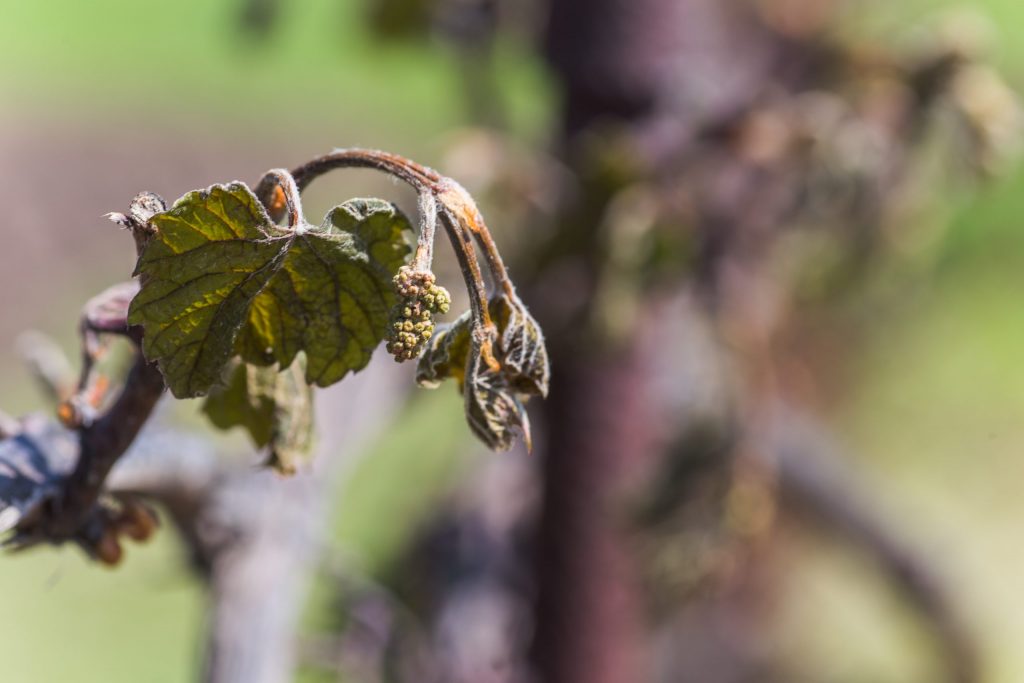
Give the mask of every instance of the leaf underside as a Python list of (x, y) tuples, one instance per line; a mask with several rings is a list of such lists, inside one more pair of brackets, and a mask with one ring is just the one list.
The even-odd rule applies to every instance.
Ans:
[(282, 372), (276, 367), (259, 367), (235, 360), (230, 366), (226, 384), (214, 388), (204, 402), (203, 411), (215, 426), (225, 430), (239, 425), (247, 430), (258, 448), (270, 447), (267, 464), (284, 473), (292, 473), (310, 451), (313, 438), (313, 422), (312, 389), (305, 380), (305, 357), (300, 354), (294, 363)]

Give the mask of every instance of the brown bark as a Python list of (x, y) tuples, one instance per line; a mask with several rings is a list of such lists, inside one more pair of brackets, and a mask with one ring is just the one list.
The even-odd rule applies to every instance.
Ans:
[[(553, 369), (552, 392), (546, 404), (545, 486), (537, 562), (538, 605), (534, 652), (541, 679), (549, 683), (631, 683), (653, 679), (652, 626), (648, 623), (640, 562), (627, 505), (665, 453), (670, 437), (665, 426), (686, 424), (693, 415), (666, 416), (673, 410), (654, 387), (664, 370), (664, 355), (679, 353), (670, 338), (658, 338), (657, 303), (638, 301), (630, 337), (610, 344), (587, 326), (604, 255), (600, 251), (599, 220), (618, 188), (594, 181), (585, 150), (606, 131), (626, 131), (643, 163), (654, 167), (666, 161), (713, 125), (729, 119), (774, 78), (771, 65), (781, 53), (740, 4), (701, 0), (551, 0), (545, 49), (564, 98), (561, 136), (557, 145), (584, 188), (573, 204), (564, 205), (556, 254), (545, 262), (576, 276), (575, 304), (563, 304), (572, 295), (566, 290), (546, 292), (533, 303), (550, 335)], [(545, 320), (546, 299), (562, 300), (557, 305), (573, 312), (566, 324), (564, 311)], [(729, 239), (713, 233), (701, 247), (711, 249), (716, 238)], [(701, 264), (717, 256), (701, 254)]]
[(643, 359), (635, 357), (611, 363), (601, 358), (574, 363), (564, 356), (557, 361), (547, 416), (551, 429), (546, 446), (545, 497), (540, 544), (539, 601), (535, 644), (538, 664), (545, 681), (605, 683), (646, 680), (646, 638), (641, 590), (623, 507), (638, 471), (647, 469), (658, 450), (649, 438), (653, 408), (637, 366)]
[[(625, 341), (624, 348), (604, 351), (589, 349), (584, 324), (554, 327), (552, 392), (544, 407), (548, 433), (544, 449), (544, 493), (537, 562), (538, 600), (534, 652), (540, 678), (551, 683), (619, 683), (648, 680), (648, 639), (636, 554), (631, 549), (624, 504), (662, 449), (655, 435), (658, 410), (648, 383), (653, 350), (638, 338)], [(545, 50), (564, 94), (561, 148), (570, 153), (591, 125), (605, 122), (634, 125), (650, 118), (657, 108), (673, 55), (681, 48), (681, 3), (665, 0), (551, 0)], [(610, 198), (599, 191), (587, 195), (584, 206), (566, 207), (568, 231), (584, 238), (570, 259), (581, 276), (580, 317), (585, 318), (598, 258), (585, 248), (597, 228), (593, 221)]]

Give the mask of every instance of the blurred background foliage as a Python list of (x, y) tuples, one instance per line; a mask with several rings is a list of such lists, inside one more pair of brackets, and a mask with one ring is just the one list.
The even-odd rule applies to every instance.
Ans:
[[(72, 347), (74, 315), (86, 297), (130, 270), (128, 241), (98, 217), (106, 210), (122, 210), (136, 190), (151, 189), (167, 196), (234, 177), (254, 179), (266, 167), (294, 164), (335, 145), (381, 146), (436, 165), (468, 114), (457, 54), (435, 41), (383, 43), (367, 30), (365, 3), (318, 0), (287, 2), (274, 31), (261, 40), (238, 29), (240, 3), (186, 0), (171, 3), (125, 0), (27, 2), (0, 0), (0, 194), (5, 209), (0, 252), (0, 403), (13, 411), (40, 406), (14, 352), (18, 331), (39, 327)], [(1015, 170), (990, 185), (924, 188), (927, 209), (914, 216), (945, 227), (882, 270), (883, 276), (835, 304), (839, 315), (859, 321), (859, 342), (844, 349), (842, 390), (827, 406), (830, 420), (856, 453), (866, 482), (890, 508), (886, 511), (934, 557), (980, 635), (987, 681), (1024, 681), (1024, 545), (1021, 541), (1024, 500), (1017, 491), (1024, 478), (1024, 316), (1020, 305), (1024, 252), (1024, 170)], [(0, 624), (0, 655), (8, 681), (179, 681), (193, 678), (199, 665), (203, 595), (188, 573), (173, 534), (164, 532), (151, 546), (131, 549), (128, 563), (114, 573), (89, 565), (71, 548), (0, 560), (5, 599)], [(776, 648), (811, 680), (931, 681), (919, 627), (864, 561), (793, 524), (785, 532)], [(400, 424), (370, 447), (337, 496), (335, 539), (340, 552), (383, 581), (421, 522), (475, 460), (454, 396), (412, 399)], [(1018, 0), (861, 2), (850, 2), (841, 29), (886, 45), (910, 42), (947, 11), (967, 12), (991, 34), (994, 60), (1017, 91), (1024, 89), (1024, 44), (1015, 34), (1024, 23), (1024, 6)], [(544, 145), (552, 124), (554, 96), (545, 71), (526, 36), (502, 36), (494, 57), (508, 132), (526, 145)], [(332, 617), (329, 591), (314, 590), (307, 625), (312, 632)], [(312, 200), (326, 203), (327, 189)]]

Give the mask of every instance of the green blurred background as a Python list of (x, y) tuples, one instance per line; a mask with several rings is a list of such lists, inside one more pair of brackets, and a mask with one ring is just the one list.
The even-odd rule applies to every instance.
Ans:
[[(0, 404), (13, 413), (41, 407), (13, 351), (19, 330), (42, 328), (73, 349), (73, 317), (85, 298), (130, 270), (129, 240), (99, 217), (104, 211), (121, 210), (138, 190), (151, 189), (171, 199), (189, 189), (237, 177), (252, 180), (265, 168), (291, 165), (336, 145), (390, 148), (428, 163), (437, 162), (448, 138), (467, 120), (456, 55), (434, 43), (380, 45), (365, 30), (362, 3), (321, 0), (287, 3), (280, 27), (264, 44), (238, 33), (235, 2), (183, 0), (173, 3), (120, 0), (28, 2), (0, 0), (0, 193), (4, 209), (0, 253)], [(1024, 173), (1016, 172), (979, 191), (936, 194), (927, 216), (950, 225), (928, 254), (928, 277), (892, 276), (898, 290), (864, 312), (866, 343), (851, 350), (852, 382), (830, 416), (891, 514), (935, 558), (982, 637), (988, 681), (1024, 681), (1024, 498), (1017, 493), (1024, 477), (1024, 329), (1020, 274), (1024, 269)], [(203, 594), (184, 567), (173, 533), (163, 533), (151, 546), (132, 548), (125, 566), (112, 572), (88, 564), (71, 548), (0, 559), (3, 605), (0, 618), (0, 653), (5, 681), (182, 681), (194, 679), (202, 648)], [(792, 533), (777, 647), (799, 653), (811, 671), (828, 671), (836, 681), (870, 670), (875, 681), (929, 680), (920, 632), (868, 565), (809, 534)], [(373, 448), (337, 498), (337, 542), (373, 571), (395, 557), (416, 522), (465, 466), (464, 428), (454, 398), (410, 403), (406, 420)], [(510, 39), (498, 46), (503, 101), (514, 135), (543, 145), (554, 107), (551, 90), (530, 46)], [(948, 3), (918, 1), (854, 3), (849, 25), (882, 41), (901, 41)], [(969, 5), (993, 18), (997, 62), (1016, 89), (1024, 90), (1024, 43), (1015, 36), (1024, 19), (1020, 0), (987, 0)], [(413, 463), (402, 457), (426, 424), (439, 435)]]

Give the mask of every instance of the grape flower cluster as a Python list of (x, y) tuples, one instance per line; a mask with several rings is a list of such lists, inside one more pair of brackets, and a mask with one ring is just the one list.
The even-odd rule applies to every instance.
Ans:
[(386, 349), (399, 362), (417, 358), (434, 332), (435, 326), (432, 315), (447, 313), (450, 307), (451, 299), (449, 292), (444, 288), (436, 284), (436, 278), (432, 272), (414, 270), (408, 266), (403, 266), (393, 280), (399, 299), (391, 313)]

